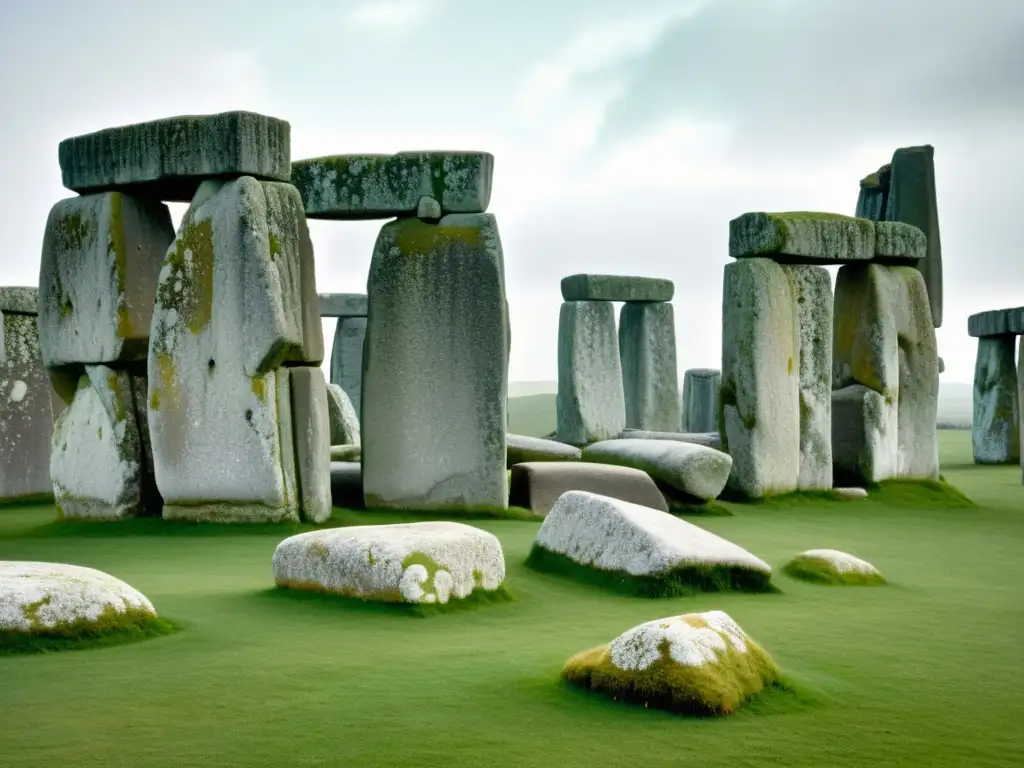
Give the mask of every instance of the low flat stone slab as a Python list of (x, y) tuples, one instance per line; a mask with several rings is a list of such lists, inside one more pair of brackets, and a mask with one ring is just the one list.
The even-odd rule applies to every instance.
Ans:
[(721, 451), (721, 442), (720, 435), (717, 431), (704, 433), (672, 432), (667, 432), (631, 429), (627, 428), (620, 433), (619, 438), (625, 439), (664, 440), (700, 445)]
[(875, 233), (875, 247), (874, 262), (894, 266), (914, 266), (928, 254), (925, 233), (917, 227), (906, 223), (893, 221), (874, 221)]
[(124, 582), (106, 573), (87, 567), (48, 562), (2, 561), (0, 565), (0, 634), (9, 632), (39, 635), (94, 630), (106, 630), (140, 624), (157, 616), (154, 607), (145, 596)]
[(472, 526), (453, 522), (420, 522), (406, 524), (359, 526), (307, 532), (285, 539), (276, 548), (272, 561), (275, 582), (282, 587), (335, 594), (369, 600), (423, 604), (443, 604), (467, 597), (476, 589), (493, 592), (500, 587), (505, 575), (505, 562), (500, 542), (494, 535)]
[(658, 278), (614, 275), (585, 274), (577, 274), (564, 277), (560, 283), (564, 301), (607, 301), (630, 302), (670, 302), (674, 295), (674, 283), (670, 280)]
[(34, 287), (10, 286), (0, 286), (0, 313), (34, 315), (38, 313), (38, 289)]
[(751, 212), (730, 221), (729, 254), (734, 258), (767, 257), (780, 263), (825, 265), (870, 260), (875, 256), (875, 229), (872, 221), (837, 214), (814, 212), (787, 212), (777, 213)]
[(987, 311), (968, 316), (968, 334), (973, 337), (994, 336), (1008, 334), (1020, 335), (1024, 334), (1024, 307), (1011, 308)]
[(546, 516), (561, 494), (571, 490), (580, 490), (630, 502), (664, 512), (668, 511), (666, 500), (650, 476), (642, 470), (626, 467), (580, 462), (545, 462), (520, 462), (511, 468), (510, 505), (529, 509), (538, 516)]
[(580, 461), (583, 455), (579, 448), (560, 442), (546, 439), (513, 434), (506, 434), (507, 467), (511, 467), (516, 464), (527, 462), (553, 462)]
[(58, 152), (64, 186), (81, 194), (115, 190), (166, 201), (190, 202), (203, 179), (249, 176), (267, 180), (289, 181), (290, 175), (290, 124), (283, 120), (250, 112), (233, 111), (207, 115), (175, 117), (107, 129), (67, 139), (60, 143)]
[(333, 506), (351, 509), (363, 509), (365, 505), (362, 490), (362, 471), (361, 464), (357, 462), (330, 461), (330, 470), (331, 500)]
[(440, 215), (451, 213), (481, 213), (487, 210), (491, 193), (494, 158), (490, 153), (471, 151), (416, 151), (393, 154), (341, 155), (302, 160), (292, 164), (292, 182), (300, 191), (308, 218), (347, 220), (377, 219), (416, 215), (420, 210), (420, 200), (426, 196), (440, 203)]
[(318, 295), (319, 301), (319, 313), (321, 317), (335, 317), (339, 318), (354, 317), (367, 317), (367, 295), (351, 293), (322, 293)]
[(708, 501), (715, 499), (725, 487), (732, 465), (732, 458), (727, 454), (701, 445), (665, 440), (625, 439), (616, 439), (594, 443), (583, 450), (584, 461), (628, 466), (645, 471), (662, 487), (666, 486), (696, 500)]

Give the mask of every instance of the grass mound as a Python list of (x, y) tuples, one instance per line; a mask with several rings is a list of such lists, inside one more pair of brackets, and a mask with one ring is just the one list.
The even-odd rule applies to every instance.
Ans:
[[(886, 579), (870, 564), (855, 558), (849, 558), (862, 565), (851, 564), (844, 567), (843, 561), (813, 552), (801, 553), (783, 567), (783, 572), (793, 578), (814, 583), (833, 586), (871, 586), (887, 584)], [(845, 553), (835, 553), (841, 555)]]
[(179, 630), (178, 625), (166, 619), (139, 612), (135, 613), (120, 614), (117, 622), (106, 622), (98, 624), (71, 624), (50, 629), (30, 632), (7, 630), (0, 631), (0, 655), (41, 653), (70, 650), (79, 650), (133, 643), (152, 638), (170, 635)]
[(734, 566), (687, 566), (656, 575), (637, 576), (624, 571), (603, 570), (580, 564), (565, 555), (553, 552), (545, 547), (534, 544), (526, 560), (526, 565), (538, 571), (572, 578), (579, 581), (596, 585), (625, 595), (652, 598), (663, 598), (693, 595), (697, 593), (731, 591), (754, 593), (765, 593), (778, 591), (770, 582), (770, 574)]

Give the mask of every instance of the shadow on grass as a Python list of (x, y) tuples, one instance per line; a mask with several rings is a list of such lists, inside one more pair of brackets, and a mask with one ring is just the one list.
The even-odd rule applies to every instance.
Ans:
[(10, 655), (31, 654), (75, 650), (82, 650), (128, 644), (170, 635), (180, 631), (182, 627), (179, 623), (163, 618), (153, 618), (137, 625), (112, 628), (100, 630), (80, 630), (70, 633), (35, 634), (13, 631), (0, 631), (0, 657)]
[(513, 601), (513, 596), (504, 586), (492, 591), (476, 589), (467, 598), (450, 600), (447, 604), (416, 604), (389, 602), (301, 590), (296, 590), (279, 587), (273, 587), (252, 593), (253, 597), (266, 603), (294, 606), (303, 606), (309, 610), (338, 613), (342, 612), (378, 615), (395, 615), (419, 618), (427, 618), (444, 614), (464, 612)]

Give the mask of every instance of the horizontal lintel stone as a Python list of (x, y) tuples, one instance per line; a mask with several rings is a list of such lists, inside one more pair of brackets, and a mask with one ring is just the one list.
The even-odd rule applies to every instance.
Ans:
[(973, 337), (997, 336), (1010, 334), (1015, 335), (1024, 335), (1024, 307), (1003, 309), (987, 311), (968, 316), (968, 334)]
[(37, 301), (38, 291), (37, 287), (19, 286), (0, 286), (0, 313), (38, 315), (38, 306)]
[(365, 317), (367, 313), (367, 295), (351, 293), (320, 293), (319, 297), (319, 313), (321, 317)]
[(730, 221), (729, 253), (732, 258), (766, 257), (780, 263), (823, 265), (870, 261), (875, 255), (875, 227), (872, 221), (838, 214), (815, 212), (784, 212), (778, 213), (750, 212)]
[(561, 290), (564, 301), (605, 301), (628, 302), (670, 302), (674, 295), (674, 283), (667, 279), (630, 276), (587, 274), (575, 274), (563, 278), (561, 282)]

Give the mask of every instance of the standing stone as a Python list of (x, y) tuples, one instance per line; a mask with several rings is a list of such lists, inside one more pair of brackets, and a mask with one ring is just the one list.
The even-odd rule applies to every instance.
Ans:
[(719, 393), (721, 386), (721, 371), (714, 369), (688, 369), (684, 375), (682, 418), (682, 431), (686, 433), (709, 433), (718, 431)]
[(306, 522), (320, 523), (325, 521), (331, 516), (331, 503), (330, 452), (331, 448), (327, 389), (322, 370), (318, 367), (299, 366), (286, 369), (290, 376), (291, 410), (301, 516)]
[(567, 301), (562, 304), (559, 319), (558, 354), (558, 390), (556, 400), (556, 439), (574, 446), (616, 437), (626, 425), (625, 400), (614, 305), (606, 301)]
[(55, 415), (62, 410), (62, 405), (55, 395), (41, 361), (36, 314), (36, 288), (0, 288), (0, 500), (52, 496), (52, 486), (49, 473), (50, 449)]
[(135, 415), (130, 377), (126, 372), (98, 366), (86, 366), (71, 404), (60, 416), (54, 428), (50, 464), (50, 471), (56, 503), (64, 517), (74, 518), (117, 519), (134, 516), (140, 511), (142, 469), (140, 436)]
[(562, 279), (560, 286), (564, 301), (668, 302), (672, 300), (674, 293), (674, 283), (667, 279), (632, 276), (587, 274), (583, 273), (568, 276)]
[(298, 195), (289, 185), (260, 182), (246, 176), (231, 182), (204, 182), (184, 216), (176, 240), (167, 253), (160, 276), (149, 351), (149, 422), (157, 483), (164, 500), (164, 518), (218, 521), (265, 522), (299, 518), (299, 504), (293, 480), (295, 475), (288, 377), (275, 374), (284, 362), (316, 362), (316, 330), (303, 323), (303, 270), (311, 268), (312, 252), (296, 234), (304, 230), (304, 223), (273, 220), (280, 211), (301, 216), (301, 207), (278, 204), (281, 196)]
[(896, 407), (879, 393), (863, 385), (854, 384), (832, 392), (832, 434), (833, 480), (836, 487), (851, 484), (875, 484), (896, 476), (898, 464), (897, 413)]
[(44, 236), (39, 281), (39, 328), (43, 362), (47, 367), (137, 361), (146, 358), (157, 281), (165, 252), (175, 237), (169, 211), (162, 203), (140, 200), (116, 191), (62, 200), (53, 207), (49, 215)]
[(922, 230), (926, 237), (927, 256), (918, 262), (916, 267), (924, 277), (932, 320), (936, 329), (942, 325), (943, 292), (942, 259), (934, 164), (934, 148), (929, 145), (896, 149), (891, 164), (891, 177), (886, 204), (885, 220), (910, 224)]
[(874, 173), (861, 180), (860, 189), (855, 216), (859, 218), (864, 218), (876, 221), (884, 220), (891, 175), (891, 166), (887, 164)]
[(621, 308), (618, 331), (618, 341), (622, 372), (627, 427), (658, 431), (673, 431), (680, 422), (680, 407), (677, 372), (674, 311), (670, 303), (625, 302)]
[[(1024, 436), (1024, 408), (1020, 408), (1020, 404), (1024, 402), (1024, 336), (1021, 336), (1018, 351), (1018, 366), (1017, 370), (1018, 390), (1018, 409), (1020, 421), (1019, 426), (1019, 434)], [(1024, 451), (1021, 451), (1022, 482), (1024, 482)]]
[(443, 217), (437, 225), (407, 217), (384, 225), (375, 244), (368, 282), (368, 322), (364, 348), (362, 403), (362, 455), (364, 495), (367, 507), (428, 510), (498, 508), (507, 507), (506, 449), (507, 339), (509, 334), (501, 243), (493, 214), (456, 214)]
[(974, 462), (986, 464), (1018, 463), (1020, 457), (1020, 439), (1018, 385), (1015, 357), (1016, 349), (1016, 337), (1011, 335), (979, 337), (974, 381), (972, 442)]
[(827, 490), (832, 488), (833, 479), (832, 442), (832, 332), (833, 294), (830, 274), (825, 268), (812, 266), (786, 266), (796, 302), (799, 343), (800, 466), (798, 487), (802, 490)]
[(367, 328), (367, 317), (340, 317), (337, 323), (331, 356), (330, 371), (331, 383), (341, 387), (348, 396), (358, 416), (361, 410), (362, 372), (363, 352)]
[(790, 281), (784, 267), (767, 258), (749, 258), (726, 265), (723, 292), (722, 386), (720, 396), (720, 429), (723, 448), (734, 459), (728, 487), (748, 498), (795, 491), (798, 484), (800, 469), (799, 346), (796, 305)]

